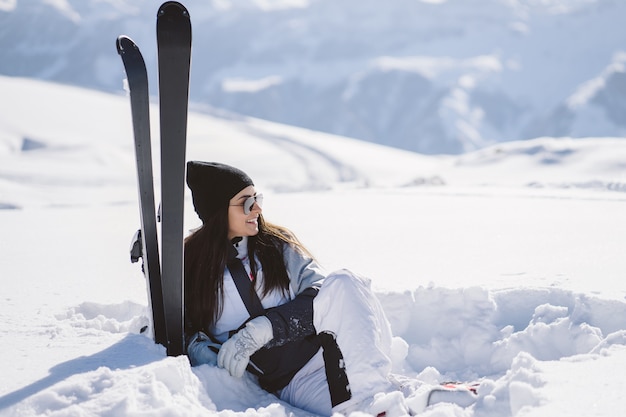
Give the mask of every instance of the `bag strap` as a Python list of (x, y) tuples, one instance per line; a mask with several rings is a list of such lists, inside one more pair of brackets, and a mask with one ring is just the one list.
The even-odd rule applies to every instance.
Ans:
[(253, 318), (264, 314), (265, 310), (262, 305), (260, 300), (252, 284), (250, 277), (246, 271), (241, 260), (236, 257), (238, 253), (235, 247), (231, 246), (229, 253), (229, 259), (227, 263), (227, 267), (234, 281), (240, 296), (249, 314)]

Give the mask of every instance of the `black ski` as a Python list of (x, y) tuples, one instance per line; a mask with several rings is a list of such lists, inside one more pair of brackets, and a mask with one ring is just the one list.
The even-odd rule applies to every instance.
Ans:
[(131, 250), (131, 259), (135, 262), (142, 256), (143, 270), (148, 282), (150, 307), (152, 312), (152, 320), (155, 342), (166, 346), (166, 338), (165, 317), (162, 294), (161, 271), (159, 257), (152, 165), (149, 108), (149, 98), (148, 81), (144, 59), (139, 49), (131, 39), (125, 36), (120, 36), (116, 41), (117, 50), (122, 59), (125, 68), (130, 94), (131, 107), (134, 135), (139, 197), (141, 229), (134, 241), (139, 243), (139, 249)]
[(185, 161), (191, 42), (191, 24), (188, 11), (182, 4), (172, 1), (167, 1), (159, 8), (157, 16), (157, 34), (158, 56), (161, 147), (161, 201), (162, 282), (167, 334), (167, 355), (172, 356), (184, 354), (183, 257), (183, 229), (184, 207)]

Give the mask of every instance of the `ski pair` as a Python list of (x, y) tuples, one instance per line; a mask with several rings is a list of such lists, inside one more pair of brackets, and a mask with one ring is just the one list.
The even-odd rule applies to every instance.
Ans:
[(139, 195), (141, 228), (131, 249), (131, 260), (135, 262), (142, 256), (143, 269), (148, 283), (154, 341), (165, 346), (170, 357), (184, 354), (183, 230), (184, 208), (184, 181), (190, 62), (191, 56), (191, 25), (189, 13), (183, 5), (173, 0), (162, 4), (157, 13), (157, 33), (160, 133), (161, 175), (161, 203), (160, 210), (161, 232), (161, 256), (159, 260), (159, 246), (152, 166), (148, 77), (144, 59), (137, 45), (127, 35), (118, 37), (116, 46), (125, 68), (130, 95)]

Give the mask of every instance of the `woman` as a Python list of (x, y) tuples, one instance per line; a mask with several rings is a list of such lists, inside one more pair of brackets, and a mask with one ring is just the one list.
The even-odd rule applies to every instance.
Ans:
[[(262, 195), (258, 194), (251, 179), (241, 170), (220, 163), (188, 162), (187, 167), (187, 183), (191, 190), (195, 210), (204, 224), (185, 241), (185, 276), (186, 334), (190, 336), (187, 349), (192, 366), (208, 363), (227, 369), (232, 376), (241, 377), (246, 370), (257, 376), (261, 386), (292, 405), (322, 415), (361, 411), (402, 415), (408, 412), (402, 400), (383, 400), (374, 394), (393, 391), (389, 381), (391, 332), (381, 307), (369, 288), (369, 282), (345, 270), (326, 274), (306, 249), (288, 229), (266, 222), (262, 214)], [(390, 404), (399, 409), (391, 413)]]

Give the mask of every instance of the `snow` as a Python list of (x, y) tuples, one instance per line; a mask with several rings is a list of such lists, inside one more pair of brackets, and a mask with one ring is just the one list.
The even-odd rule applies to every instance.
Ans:
[[(198, 108), (190, 114), (188, 159), (217, 160), (239, 166), (249, 172), (265, 195), (264, 215), (270, 220), (290, 227), (329, 270), (347, 267), (369, 278), (392, 324), (394, 371), (431, 384), (453, 379), (480, 381), (478, 402), (469, 408), (443, 403), (428, 408), (422, 416), (452, 417), (551, 416), (612, 416), (626, 413), (622, 371), (626, 365), (626, 258), (624, 252), (626, 194), (626, 140), (619, 138), (542, 138), (521, 142), (508, 142), (457, 156), (426, 156), (313, 131)], [(309, 416), (259, 389), (251, 378), (233, 379), (224, 370), (208, 366), (191, 368), (184, 357), (172, 358), (139, 331), (148, 321), (145, 283), (138, 265), (129, 263), (128, 247), (139, 222), (128, 98), (26, 79), (0, 77), (0, 238), (2, 290), (0, 312), (0, 416)], [(185, 226), (188, 230), (199, 224), (187, 193)], [(157, 138), (155, 107), (153, 137)]]
[(250, 92), (256, 92), (265, 89), (282, 82), (281, 78), (276, 76), (256, 80), (234, 79), (225, 79), (222, 86), (225, 91)]

